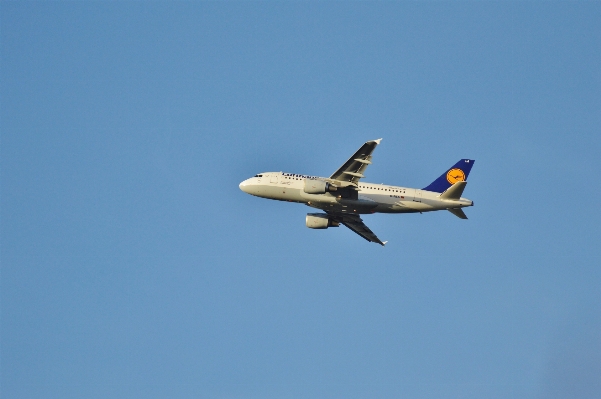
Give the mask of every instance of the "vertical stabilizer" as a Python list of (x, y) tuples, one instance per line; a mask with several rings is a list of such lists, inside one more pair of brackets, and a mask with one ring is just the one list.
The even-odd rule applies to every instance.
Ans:
[(437, 179), (428, 186), (422, 189), (424, 190), (441, 193), (448, 189), (457, 182), (462, 181), (466, 181), (473, 165), (476, 160), (462, 159), (445, 172)]

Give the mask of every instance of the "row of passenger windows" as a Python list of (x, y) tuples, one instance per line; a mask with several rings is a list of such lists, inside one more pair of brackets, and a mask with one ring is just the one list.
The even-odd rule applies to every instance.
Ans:
[[(405, 193), (405, 190), (398, 190), (379, 188), (373, 188), (371, 189), (378, 190), (394, 192)], [(296, 177), (284, 176), (284, 178), (289, 179), (301, 180), (300, 178)], [(364, 186), (358, 186), (361, 188), (368, 188), (370, 187)], [(257, 175), (256, 177), (261, 177), (261, 175)], [(300, 176), (298, 175), (290, 175), (293, 176)]]
[(295, 178), (298, 180), (305, 178), (303, 179), (315, 179), (318, 177), (304, 175), (292, 174), (283, 173), (284, 178)]
[[(405, 193), (405, 190), (397, 190), (391, 189), (377, 188), (373, 188), (373, 187), (370, 189), (376, 190), (387, 191), (394, 192)], [(369, 189), (371, 187), (363, 186), (358, 186), (361, 188), (365, 188)]]

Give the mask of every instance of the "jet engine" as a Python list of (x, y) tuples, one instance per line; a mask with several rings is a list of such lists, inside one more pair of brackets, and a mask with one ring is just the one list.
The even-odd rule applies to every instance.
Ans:
[(333, 192), (337, 190), (337, 187), (332, 185), (326, 181), (314, 179), (304, 179), (304, 192), (310, 194), (324, 194), (327, 192)]
[(306, 226), (313, 229), (326, 229), (329, 227), (339, 227), (339, 222), (330, 219), (327, 214), (319, 213), (311, 213), (306, 215)]

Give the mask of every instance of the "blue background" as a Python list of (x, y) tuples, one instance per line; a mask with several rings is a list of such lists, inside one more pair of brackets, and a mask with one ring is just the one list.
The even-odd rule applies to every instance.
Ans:
[[(455, 3), (281, 3), (1, 2), (1, 394), (3, 398), (104, 398), (108, 397), (179, 398), (594, 398), (601, 392), (601, 213), (599, 209), (601, 156), (601, 2)], [(304, 226), (306, 206), (259, 199), (239, 191), (239, 182), (259, 172), (278, 171), (329, 176), (365, 141), (382, 137), (365, 181), (416, 187), (426, 186), (460, 158), (476, 159), (464, 196), (476, 201), (465, 222), (446, 212), (418, 215), (371, 215), (365, 222), (388, 246), (372, 245), (345, 228), (311, 231)]]

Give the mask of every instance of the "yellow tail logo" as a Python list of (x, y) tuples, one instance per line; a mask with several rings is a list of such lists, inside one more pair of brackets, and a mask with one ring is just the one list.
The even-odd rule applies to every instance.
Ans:
[(449, 170), (446, 176), (447, 180), (450, 184), (453, 184), (459, 181), (464, 181), (465, 179), (465, 174), (462, 169), (455, 168), (450, 170)]

